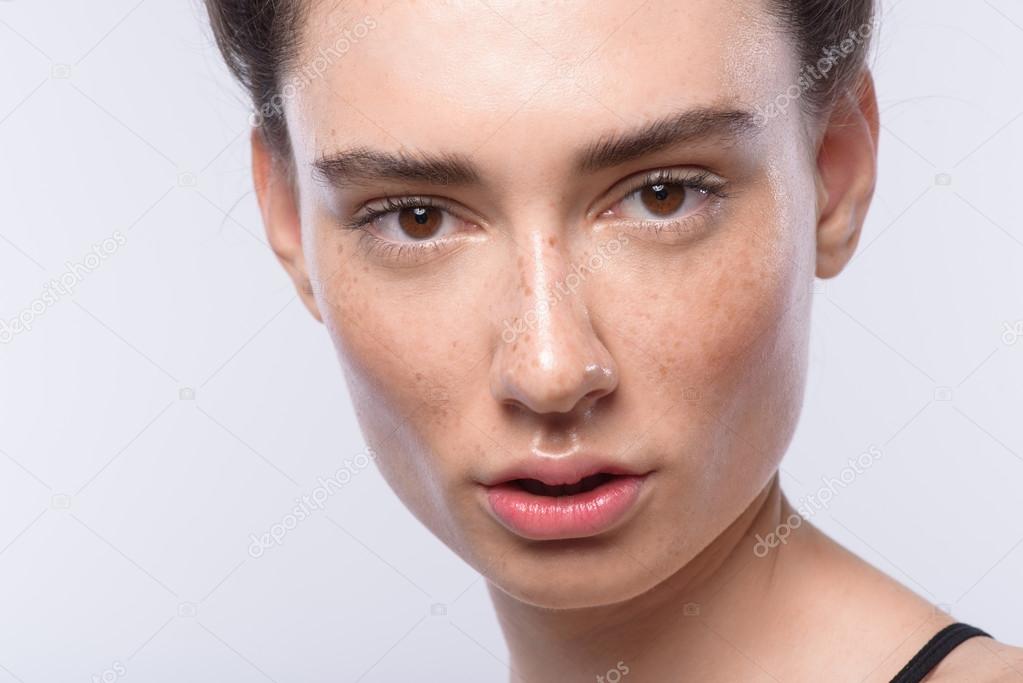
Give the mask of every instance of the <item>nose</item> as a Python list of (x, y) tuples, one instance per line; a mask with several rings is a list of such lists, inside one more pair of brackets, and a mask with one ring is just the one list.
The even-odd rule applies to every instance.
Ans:
[(593, 272), (567, 266), (565, 256), (546, 238), (538, 234), (532, 245), (532, 257), (520, 259), (521, 276), (518, 295), (513, 298), (512, 315), (503, 321), (501, 336), (491, 367), (490, 381), (492, 395), (503, 404), (515, 405), (538, 414), (582, 412), (616, 389), (619, 381), (617, 366), (609, 350), (595, 332), (584, 297), (585, 281)]

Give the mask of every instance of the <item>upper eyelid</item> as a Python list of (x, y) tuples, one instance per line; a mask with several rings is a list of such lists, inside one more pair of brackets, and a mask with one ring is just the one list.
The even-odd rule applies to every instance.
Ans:
[[(684, 170), (669, 168), (661, 168), (638, 174), (634, 176), (628, 181), (621, 183), (632, 187), (627, 192), (626, 197), (630, 193), (658, 182), (672, 182), (684, 184), (688, 181), (699, 180), (701, 186), (714, 185), (722, 188), (728, 183), (723, 178), (708, 170), (693, 168), (688, 168)], [(710, 180), (710, 183), (704, 182)]]

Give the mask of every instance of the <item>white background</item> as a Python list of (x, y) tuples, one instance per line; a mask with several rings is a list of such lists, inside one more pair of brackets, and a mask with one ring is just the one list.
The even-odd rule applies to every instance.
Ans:
[[(48, 282), (119, 230), (128, 240), (0, 351), (0, 683), (89, 680), (117, 667), (125, 681), (504, 681), (506, 653), (482, 580), (412, 519), (372, 467), (361, 472), (320, 511), (255, 560), (247, 552), (251, 537), (283, 519), (296, 498), (364, 449), (328, 336), (306, 313), (265, 243), (250, 186), (245, 101), (225, 72), (195, 1), (36, 2), (0, 1), (0, 318), (9, 321), (32, 305)], [(884, 454), (812, 520), (850, 548), (958, 617), (1016, 645), (1023, 644), (1023, 191), (1023, 6), (1017, 1), (904, 0), (886, 12), (875, 58), (883, 121), (880, 183), (859, 254), (846, 272), (816, 293), (810, 382), (800, 428), (783, 466), (786, 491), (794, 499), (817, 492), (851, 458), (876, 445)]]

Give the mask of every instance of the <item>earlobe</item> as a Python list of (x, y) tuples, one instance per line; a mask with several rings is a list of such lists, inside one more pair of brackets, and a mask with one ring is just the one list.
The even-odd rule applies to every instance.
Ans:
[(302, 246), (301, 220), (293, 184), (284, 163), (271, 151), (261, 131), (254, 127), (251, 134), (252, 170), (255, 190), (266, 234), (271, 247), (289, 275), (308, 310), (318, 321), (323, 322), (317, 305)]
[(817, 161), (818, 204), (816, 276), (829, 279), (839, 274), (852, 257), (858, 243), (876, 183), (879, 120), (875, 90), (870, 72), (864, 70), (860, 83), (835, 108), (828, 122), (819, 147)]

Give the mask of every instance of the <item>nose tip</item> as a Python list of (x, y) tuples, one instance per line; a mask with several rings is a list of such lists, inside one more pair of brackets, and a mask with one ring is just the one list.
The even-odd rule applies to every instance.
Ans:
[[(564, 413), (587, 410), (603, 397), (615, 392), (618, 382), (618, 370), (611, 354), (595, 333), (586, 317), (568, 314), (557, 317), (538, 329), (526, 331), (513, 340), (504, 340), (495, 356), (491, 377), (491, 392), (499, 402), (520, 407), (537, 414)], [(564, 306), (571, 307), (571, 303), (563, 302)]]

